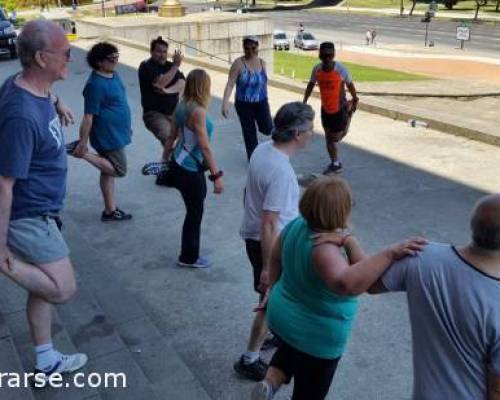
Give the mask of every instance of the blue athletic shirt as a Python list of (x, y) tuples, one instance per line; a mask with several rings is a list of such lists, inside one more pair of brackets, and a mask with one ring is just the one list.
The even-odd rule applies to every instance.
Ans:
[(95, 150), (102, 151), (118, 150), (131, 143), (131, 115), (127, 99), (125, 87), (116, 71), (111, 78), (105, 77), (93, 71), (89, 77), (83, 91), (84, 101), (84, 114), (93, 114), (93, 121), (90, 136), (90, 143)]
[(64, 148), (64, 139), (60, 122), (54, 107), (49, 97), (38, 97), (14, 84), (15, 75), (8, 78), (0, 88), (0, 175), (16, 179), (13, 189), (13, 199), (11, 211), (11, 220), (57, 213), (62, 209), (66, 186), (67, 160)]
[(258, 71), (253, 71), (248, 68), (243, 58), (243, 67), (238, 76), (236, 83), (236, 100), (239, 101), (255, 103), (268, 100), (267, 85), (268, 78), (261, 59), (261, 69)]
[[(177, 107), (174, 114), (176, 124), (180, 133), (174, 152), (174, 156), (176, 163), (185, 169), (191, 171), (196, 172), (200, 172), (200, 167), (194, 159), (194, 157), (198, 160), (200, 164), (203, 163), (204, 158), (195, 133), (186, 124), (188, 119), (193, 110), (198, 106), (195, 102), (186, 104), (183, 100)], [(213, 122), (207, 114), (206, 121), (206, 127), (209, 141), (211, 141), (213, 134)]]

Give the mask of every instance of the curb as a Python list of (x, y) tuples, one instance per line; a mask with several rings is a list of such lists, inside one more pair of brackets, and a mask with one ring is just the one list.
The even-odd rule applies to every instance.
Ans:
[[(412, 119), (424, 121), (430, 129), (457, 136), (500, 147), (500, 137), (489, 133), (466, 127), (448, 123), (435, 119), (426, 117), (381, 106), (376, 104), (372, 101), (366, 99), (362, 99), (357, 107), (363, 111), (387, 117), (395, 120), (406, 121)], [(416, 97), (471, 98), (491, 96), (500, 96), (500, 93), (491, 93), (484, 95), (471, 94), (467, 95), (443, 95), (409, 94), (401, 93), (397, 94), (391, 93), (380, 93), (360, 92), (360, 94), (378, 96), (397, 96)], [(188, 56), (184, 56), (184, 60), (188, 63), (196, 66), (224, 73), (229, 72), (229, 67), (224, 66), (200, 60), (196, 58)], [(305, 87), (275, 79), (269, 79), (268, 84), (272, 87), (285, 90), (302, 95)], [(149, 51), (149, 47), (143, 44), (128, 40), (108, 35), (105, 39), (122, 45), (140, 50)], [(319, 99), (319, 92), (312, 92), (311, 96)]]

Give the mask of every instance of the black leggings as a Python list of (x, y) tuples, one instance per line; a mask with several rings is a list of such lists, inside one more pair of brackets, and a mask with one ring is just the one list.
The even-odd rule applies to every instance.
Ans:
[(268, 102), (267, 100), (254, 103), (241, 101), (237, 100), (235, 103), (235, 108), (241, 124), (248, 160), (249, 160), (255, 148), (258, 144), (256, 124), (257, 124), (259, 131), (265, 135), (270, 135), (273, 128), (273, 123)]
[(283, 340), (279, 339), (280, 344), (277, 350), (273, 356), (269, 365), (281, 370), (285, 375), (287, 379), (286, 383), (289, 383), (292, 378), (294, 379), (294, 384), (292, 400), (323, 400), (327, 395), (337, 367), (340, 357), (335, 359), (321, 359), (302, 352), (287, 344)]
[(185, 263), (194, 263), (199, 257), (201, 226), (204, 208), (204, 202), (207, 192), (206, 178), (204, 172), (195, 172), (189, 171), (172, 161), (167, 174), (168, 185), (174, 187), (180, 191), (186, 207), (186, 215), (183, 226), (182, 237), (181, 253), (178, 260)]

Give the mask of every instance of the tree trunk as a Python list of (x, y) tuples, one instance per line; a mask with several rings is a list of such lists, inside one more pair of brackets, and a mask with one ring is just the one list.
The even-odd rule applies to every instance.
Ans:
[(500, 11), (500, 0), (497, 0), (496, 7), (495, 11), (498, 12)]
[[(475, 15), (473, 19), (475, 22), (478, 18), (478, 15), (480, 7), (483, 6), (487, 5), (488, 1), (489, 0), (475, 0), (476, 2), (476, 8)], [(498, 0), (497, 0), (497, 4), (498, 2)]]
[(409, 13), (409, 16), (412, 16), (414, 10), (417, 2), (417, 0), (413, 0), (411, 9)]
[[(404, 0), (401, 0), (400, 7), (400, 16), (403, 16), (404, 12)], [(499, 1), (500, 3), (500, 0), (498, 0)], [(498, 4), (497, 5), (498, 7)]]

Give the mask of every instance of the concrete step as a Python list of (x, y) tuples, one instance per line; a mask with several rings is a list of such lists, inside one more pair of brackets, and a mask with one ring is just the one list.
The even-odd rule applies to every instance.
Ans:
[[(115, 279), (102, 270), (92, 270), (89, 264), (80, 266), (76, 257), (76, 269), (82, 268), (84, 272), (78, 275), (78, 293), (69, 303), (54, 308), (53, 323), (53, 340), (59, 351), (66, 353), (83, 352), (89, 356), (89, 362), (83, 370), (87, 378), (93, 373), (99, 373), (104, 386), (105, 374), (125, 374), (126, 382), (118, 380), (119, 387), (78, 388), (73, 385), (73, 375), (65, 377), (61, 388), (18, 389), (6, 391), (6, 398), (2, 387), (0, 399), (15, 400), (33, 399), (40, 400), (63, 400), (134, 399), (143, 398), (158, 399), (209, 400), (208, 395), (180, 357), (158, 330), (139, 303), (118, 284)], [(32, 343), (25, 314), (26, 292), (4, 279), (0, 284), (0, 372), (31, 372), (35, 363)], [(113, 385), (113, 378), (109, 377), (108, 385)], [(92, 376), (92, 383), (96, 382), (98, 376)], [(94, 267), (99, 268), (99, 263), (91, 263)], [(120, 387), (126, 383), (126, 388)]]
[(3, 400), (34, 400), (34, 397), (30, 388), (24, 387), (11, 387), (11, 383), (17, 386), (17, 380), (11, 375), (7, 376), (3, 374), (16, 374), (21, 377), (24, 371), (21, 361), (19, 357), (13, 341), (12, 335), (5, 319), (2, 313), (2, 303), (0, 303), (0, 388), (0, 398)]

